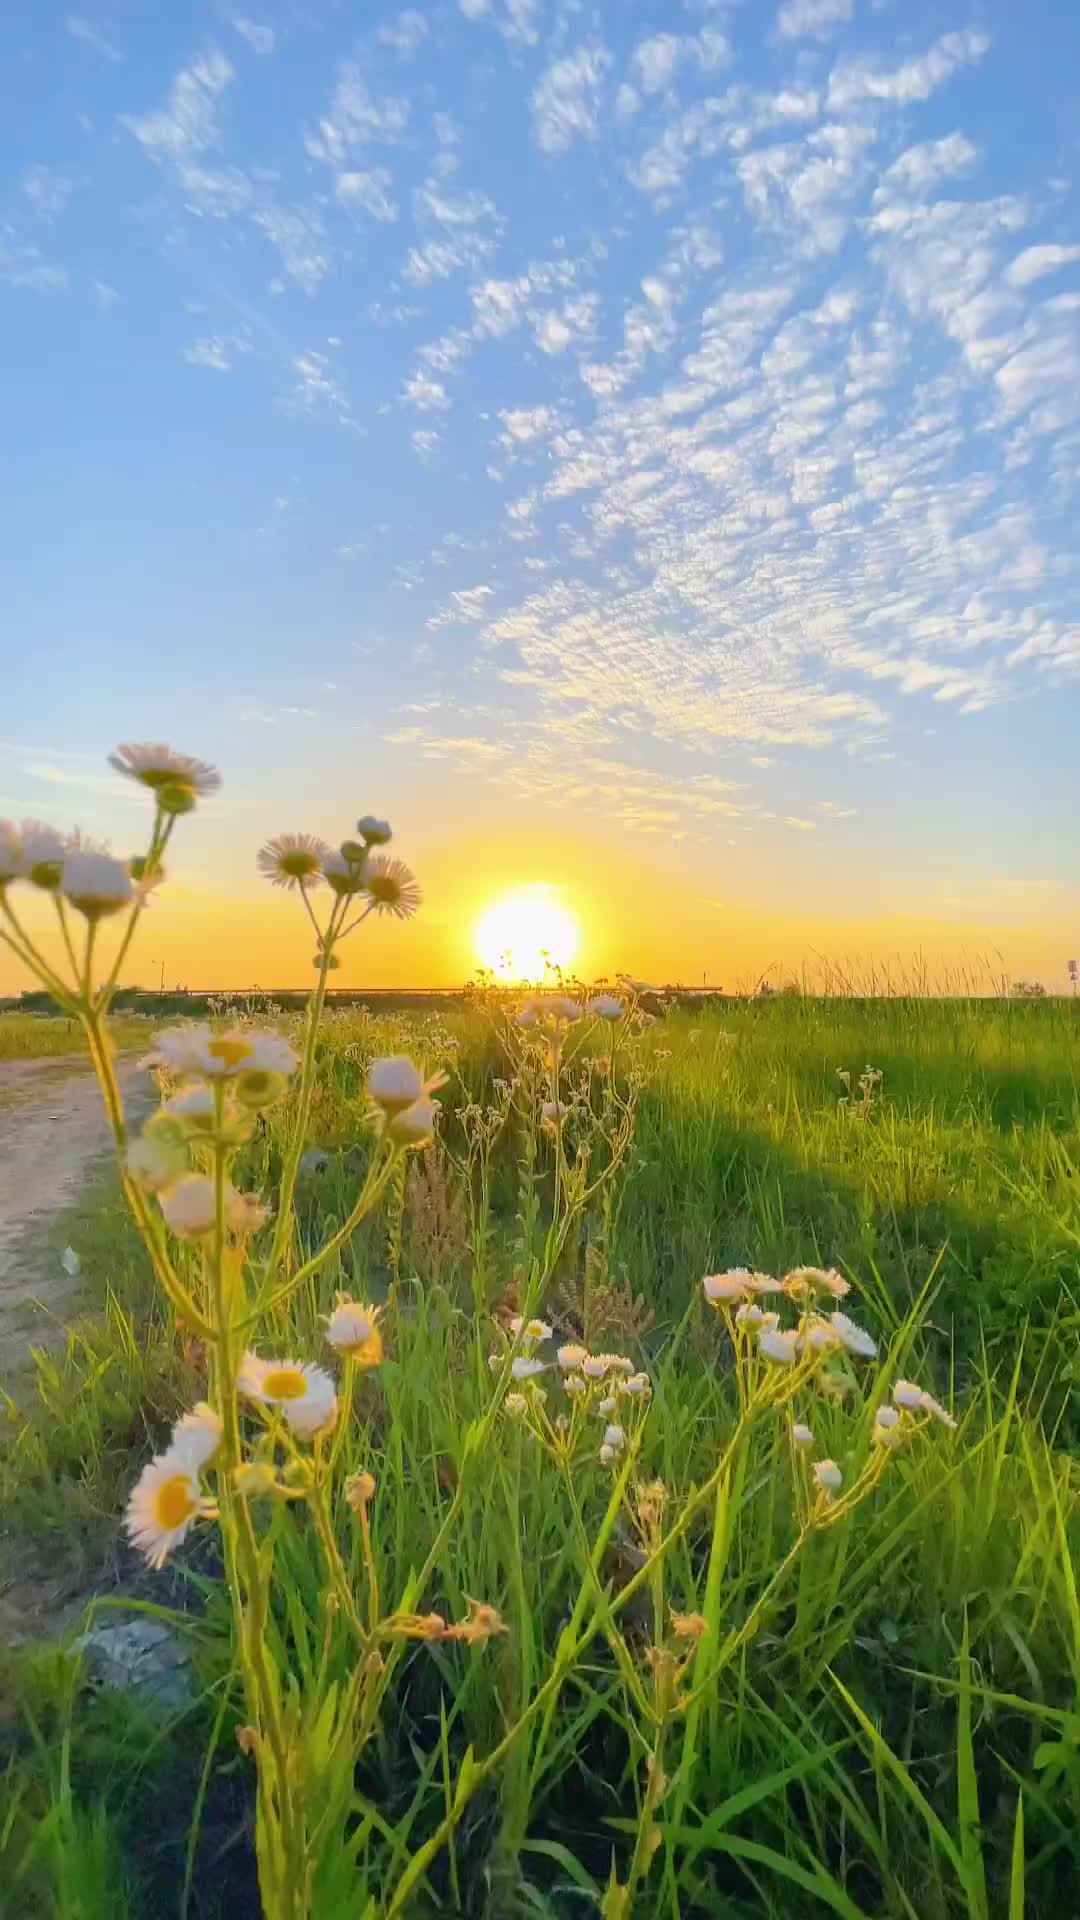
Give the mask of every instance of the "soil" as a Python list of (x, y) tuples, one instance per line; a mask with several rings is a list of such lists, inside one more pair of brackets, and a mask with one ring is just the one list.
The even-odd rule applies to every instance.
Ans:
[[(77, 1056), (0, 1063), (0, 1381), (8, 1382), (26, 1367), (28, 1344), (47, 1345), (62, 1338), (64, 1326), (82, 1307), (81, 1278), (67, 1272), (47, 1230), (57, 1216), (77, 1202), (88, 1179), (101, 1170), (113, 1148), (95, 1077), (86, 1057)], [(119, 1063), (119, 1076), (129, 1120), (137, 1124), (156, 1096), (150, 1075), (131, 1058)]]

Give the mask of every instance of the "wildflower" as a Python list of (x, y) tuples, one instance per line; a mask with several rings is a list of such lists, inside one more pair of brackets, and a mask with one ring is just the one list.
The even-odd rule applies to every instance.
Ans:
[(927, 1391), (923, 1391), (921, 1398), (921, 1406), (923, 1410), (929, 1413), (943, 1425), (951, 1430), (955, 1430), (957, 1423), (955, 1419), (939, 1401)]
[(553, 1130), (560, 1126), (570, 1110), (567, 1104), (559, 1100), (543, 1102), (541, 1109), (541, 1115), (543, 1124)]
[(605, 1417), (613, 1413), (616, 1409), (617, 1402), (614, 1396), (608, 1395), (597, 1403), (596, 1412), (600, 1415)]
[(844, 1400), (853, 1390), (853, 1383), (846, 1374), (829, 1369), (818, 1376), (816, 1383), (819, 1391), (829, 1398), (838, 1401)]
[(603, 1444), (620, 1452), (625, 1445), (626, 1437), (623, 1427), (618, 1423), (606, 1425), (603, 1440)]
[(367, 814), (357, 821), (357, 830), (367, 847), (384, 845), (392, 839), (392, 832), (389, 822)]
[(366, 862), (363, 858), (357, 862), (351, 861), (344, 851), (328, 849), (323, 855), (321, 864), (322, 874), (332, 891), (340, 897), (352, 897), (367, 890), (367, 871)]
[(270, 1216), (270, 1210), (255, 1196), (237, 1191), (230, 1187), (226, 1187), (226, 1226), (231, 1231), (240, 1236), (253, 1234), (266, 1223)]
[(92, 922), (119, 911), (133, 900), (134, 889), (127, 865), (107, 854), (86, 849), (65, 852), (61, 867), (60, 889), (73, 907)]
[(393, 1614), (383, 1623), (383, 1630), (391, 1635), (399, 1634), (405, 1637), (433, 1641), (442, 1639), (447, 1631), (447, 1624), (443, 1616), (433, 1612), (424, 1616), (408, 1613)]
[(853, 1322), (843, 1312), (834, 1312), (829, 1317), (829, 1322), (834, 1331), (848, 1351), (859, 1357), (871, 1358), (877, 1355), (877, 1343), (871, 1336)]
[(535, 1008), (527, 1005), (515, 1015), (517, 1027), (526, 1030), (531, 1029), (537, 1025), (539, 1016)]
[(213, 1091), (205, 1084), (193, 1083), (182, 1088), (165, 1102), (162, 1111), (173, 1117), (191, 1131), (203, 1132), (212, 1130), (215, 1116), (215, 1101)]
[(791, 1437), (797, 1446), (806, 1447), (813, 1444), (813, 1432), (807, 1424), (800, 1422), (794, 1422), (791, 1428)]
[(792, 1365), (797, 1358), (798, 1336), (793, 1332), (782, 1332), (773, 1328), (764, 1328), (759, 1332), (758, 1343), (759, 1351), (767, 1358), (779, 1364)]
[(842, 1472), (836, 1463), (829, 1458), (815, 1463), (813, 1469), (814, 1477), (821, 1491), (830, 1494), (839, 1490), (842, 1484)]
[(145, 1466), (127, 1502), (125, 1527), (132, 1544), (142, 1553), (152, 1569), (159, 1570), (172, 1550), (183, 1542), (195, 1520), (212, 1511), (212, 1504), (201, 1493), (192, 1463), (187, 1453), (170, 1448)]
[(710, 1630), (708, 1624), (702, 1615), (696, 1612), (679, 1613), (672, 1606), (670, 1610), (672, 1631), (676, 1638), (696, 1642), (707, 1636)]
[(371, 1100), (385, 1115), (392, 1116), (426, 1098), (445, 1083), (447, 1075), (440, 1073), (425, 1079), (420, 1070), (411, 1059), (403, 1055), (375, 1059), (368, 1072), (367, 1089)]
[(439, 1103), (427, 1098), (418, 1101), (387, 1120), (385, 1130), (388, 1139), (397, 1147), (419, 1149), (428, 1145), (433, 1138)]
[(529, 1408), (529, 1403), (525, 1395), (515, 1392), (506, 1393), (503, 1403), (503, 1411), (512, 1418), (521, 1419), (527, 1415)]
[(288, 1091), (287, 1076), (280, 1072), (258, 1068), (243, 1073), (234, 1080), (234, 1090), (237, 1102), (249, 1112), (261, 1112), (283, 1099)]
[(533, 1318), (526, 1322), (519, 1314), (510, 1320), (510, 1329), (514, 1336), (533, 1342), (550, 1339), (552, 1335), (552, 1326), (538, 1318)]
[(231, 1078), (253, 1071), (290, 1075), (298, 1064), (298, 1057), (284, 1037), (267, 1031), (235, 1028), (216, 1035), (206, 1023), (185, 1023), (165, 1030), (156, 1037), (153, 1050), (141, 1064), (160, 1067), (175, 1073), (195, 1075), (213, 1079)]
[(388, 913), (402, 919), (410, 918), (421, 905), (422, 894), (414, 875), (405, 863), (397, 859), (379, 855), (370, 859), (366, 871), (366, 888), (376, 911)]
[(615, 1023), (621, 1019), (625, 1010), (623, 1001), (616, 996), (602, 993), (593, 996), (586, 1004), (585, 1011), (597, 1018)]
[(892, 1393), (893, 1401), (897, 1407), (912, 1411), (922, 1410), (923, 1390), (915, 1383), (902, 1379), (895, 1382)]
[(511, 1376), (514, 1380), (521, 1381), (531, 1378), (546, 1371), (545, 1363), (537, 1359), (522, 1355), (516, 1355), (511, 1362)]
[(280, 1484), (274, 1467), (270, 1461), (259, 1461), (243, 1462), (234, 1470), (232, 1478), (235, 1489), (246, 1500), (264, 1498), (280, 1490)]
[(612, 1353), (601, 1353), (589, 1356), (582, 1366), (582, 1370), (589, 1378), (602, 1378), (612, 1371), (630, 1375), (635, 1371), (633, 1362), (625, 1356)]
[(148, 1131), (126, 1151), (126, 1168), (129, 1176), (145, 1191), (160, 1193), (180, 1180), (189, 1170), (188, 1154), (182, 1139), (171, 1140), (166, 1132), (164, 1136), (159, 1132)]
[(565, 1373), (573, 1372), (580, 1368), (588, 1356), (587, 1349), (577, 1343), (568, 1343), (559, 1347), (556, 1356), (557, 1362), (561, 1371)]
[(901, 1417), (896, 1408), (889, 1405), (883, 1405), (877, 1409), (872, 1436), (874, 1442), (890, 1448), (896, 1446), (901, 1439), (900, 1422)]
[(569, 1025), (574, 1024), (582, 1018), (582, 1009), (579, 1003), (567, 996), (555, 995), (543, 998), (539, 1004), (542, 1012), (555, 1021)]
[(361, 1471), (347, 1477), (344, 1484), (346, 1502), (352, 1511), (358, 1513), (364, 1512), (374, 1497), (377, 1483), (369, 1472)]
[(638, 1372), (621, 1381), (620, 1390), (625, 1393), (635, 1397), (648, 1397), (652, 1392), (650, 1377), (644, 1372)]
[(607, 1443), (603, 1443), (600, 1448), (598, 1457), (602, 1465), (610, 1465), (618, 1459), (618, 1455), (617, 1450)]
[(0, 890), (22, 877), (22, 852), (19, 834), (14, 822), (3, 819), (0, 823)]
[(828, 1322), (819, 1316), (814, 1315), (807, 1318), (802, 1324), (800, 1334), (801, 1341), (809, 1350), (822, 1352), (832, 1350), (842, 1344), (839, 1334)]
[(289, 889), (298, 885), (317, 886), (323, 881), (322, 861), (330, 852), (328, 844), (310, 833), (280, 835), (267, 841), (257, 854), (257, 865), (261, 873), (275, 885)]
[(180, 1238), (198, 1238), (211, 1232), (215, 1226), (216, 1210), (214, 1183), (206, 1175), (188, 1174), (160, 1193), (160, 1206), (166, 1225)]
[(586, 1380), (579, 1374), (571, 1374), (565, 1381), (565, 1391), (570, 1395), (577, 1397), (587, 1393), (588, 1389)]
[(779, 1324), (779, 1315), (774, 1312), (766, 1312), (754, 1303), (745, 1303), (737, 1309), (734, 1317), (736, 1326), (740, 1328), (756, 1327), (761, 1328), (776, 1328)]
[(750, 1291), (758, 1295), (768, 1295), (780, 1293), (784, 1291), (783, 1283), (771, 1275), (755, 1271), (748, 1274), (746, 1283)]
[(785, 1276), (783, 1287), (791, 1298), (803, 1298), (807, 1293), (826, 1292), (836, 1298), (844, 1298), (850, 1291), (850, 1284), (834, 1269), (827, 1270), (812, 1266), (803, 1266), (794, 1269)]
[(509, 1630), (497, 1609), (488, 1604), (467, 1597), (469, 1611), (466, 1619), (447, 1627), (442, 1637), (446, 1640), (460, 1641), (469, 1644), (484, 1642)]
[(363, 1307), (344, 1294), (339, 1296), (333, 1312), (328, 1316), (326, 1337), (330, 1345), (347, 1354), (361, 1367), (368, 1368), (379, 1364), (383, 1356), (382, 1338), (377, 1325), (380, 1309)]
[[(110, 764), (118, 771), (152, 790), (165, 811), (187, 812), (198, 798), (204, 797), (221, 787), (220, 775), (212, 765), (176, 751), (163, 743), (148, 744), (121, 744), (109, 758)], [(186, 804), (170, 805), (170, 801), (186, 801)]]
[(65, 844), (61, 835), (48, 825), (35, 820), (24, 820), (19, 828), (17, 837), (20, 854), (20, 875), (37, 887), (54, 892), (60, 884), (62, 863), (66, 852)]
[(736, 1268), (717, 1274), (704, 1277), (702, 1283), (706, 1299), (712, 1304), (719, 1304), (744, 1299), (750, 1284), (750, 1273), (744, 1268)]
[(244, 1355), (237, 1377), (237, 1390), (246, 1397), (281, 1409), (290, 1427), (300, 1435), (311, 1435), (330, 1425), (336, 1416), (337, 1404), (332, 1377), (318, 1366), (292, 1361), (264, 1361), (250, 1351)]
[(169, 1451), (184, 1455), (195, 1472), (209, 1463), (217, 1451), (223, 1435), (223, 1423), (217, 1412), (207, 1402), (198, 1402), (192, 1410), (183, 1414), (174, 1426)]

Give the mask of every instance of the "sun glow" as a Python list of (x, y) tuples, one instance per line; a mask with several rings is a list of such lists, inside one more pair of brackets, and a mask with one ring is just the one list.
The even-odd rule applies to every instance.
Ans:
[(474, 940), (476, 952), (483, 964), (503, 979), (516, 982), (538, 983), (551, 978), (552, 969), (567, 970), (572, 966), (579, 946), (579, 930), (575, 920), (551, 888), (542, 884), (520, 888), (499, 898), (486, 909), (475, 927)]

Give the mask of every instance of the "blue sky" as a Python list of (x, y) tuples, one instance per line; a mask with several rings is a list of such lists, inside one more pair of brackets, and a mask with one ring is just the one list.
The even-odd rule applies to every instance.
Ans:
[(116, 737), (166, 737), (223, 765), (228, 787), (188, 844), (213, 916), (255, 891), (251, 852), (266, 831), (340, 828), (362, 807), (388, 811), (423, 865), (440, 926), (484, 891), (438, 881), (451, 860), (510, 879), (515, 837), (529, 878), (620, 895), (660, 875), (686, 939), (713, 913), (847, 927), (899, 920), (1048, 940), (1048, 968), (1079, 911), (1074, 781), (1080, 700), (1077, 509), (1080, 415), (1079, 23), (1063, 5), (874, 4), (874, 0), (576, 5), (560, 0), (458, 0), (400, 11), (322, 0), (69, 10), (40, 0), (5, 7), (4, 199), (0, 210), (6, 687), (0, 811), (72, 818), (121, 842), (131, 815), (100, 766)]

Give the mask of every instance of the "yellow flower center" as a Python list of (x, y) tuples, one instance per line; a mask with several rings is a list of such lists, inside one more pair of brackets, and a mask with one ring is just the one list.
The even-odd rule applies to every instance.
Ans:
[(367, 889), (374, 899), (391, 904), (395, 903), (400, 896), (401, 890), (399, 884), (392, 876), (375, 874), (370, 877), (367, 883)]
[(318, 871), (319, 862), (313, 853), (307, 850), (295, 850), (279, 856), (279, 867), (282, 872), (292, 877), (300, 879), (308, 877)]
[(171, 1531), (177, 1529), (194, 1516), (198, 1507), (192, 1496), (190, 1478), (185, 1474), (178, 1474), (161, 1483), (156, 1493), (155, 1512), (157, 1523), (161, 1529)]
[(221, 1061), (227, 1068), (236, 1068), (253, 1053), (252, 1043), (244, 1037), (214, 1037), (209, 1043), (207, 1050), (211, 1057)]
[(263, 1391), (268, 1398), (283, 1401), (292, 1401), (305, 1398), (308, 1388), (304, 1374), (298, 1369), (283, 1368), (269, 1372), (263, 1379)]

